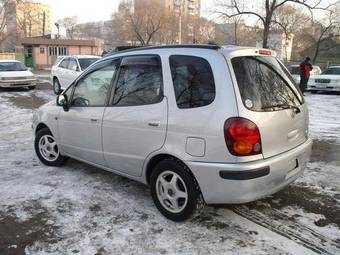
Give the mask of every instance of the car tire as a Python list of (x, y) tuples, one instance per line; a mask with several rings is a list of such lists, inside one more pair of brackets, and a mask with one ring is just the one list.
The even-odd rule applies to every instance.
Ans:
[(63, 165), (67, 158), (60, 153), (58, 146), (52, 134), (48, 128), (43, 128), (37, 132), (34, 142), (35, 151), (40, 161), (44, 164), (48, 166), (58, 166), (58, 167)]
[(58, 95), (61, 88), (58, 78), (55, 77), (53, 80), (53, 90), (56, 95)]
[(317, 94), (319, 92), (316, 90), (311, 90), (312, 95), (313, 94)]
[(180, 161), (172, 158), (168, 158), (158, 163), (155, 167), (151, 175), (150, 181), (151, 191), (151, 195), (155, 205), (162, 214), (167, 218), (173, 221), (180, 222), (189, 219), (204, 207), (204, 202), (198, 183), (187, 166)]

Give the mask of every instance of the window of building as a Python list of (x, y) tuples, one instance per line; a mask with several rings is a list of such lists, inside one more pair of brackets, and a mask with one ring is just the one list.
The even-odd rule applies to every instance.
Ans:
[(215, 87), (214, 78), (211, 67), (207, 60), (200, 57), (179, 55), (174, 55), (170, 57), (170, 64), (173, 83), (176, 99), (177, 104), (179, 108), (192, 108), (205, 106), (210, 104), (214, 100), (215, 96)]
[(67, 55), (67, 49), (68, 48), (64, 47), (58, 46), (60, 47), (49, 47), (48, 52), (49, 50), (49, 56), (62, 56)]
[(160, 102), (163, 96), (162, 89), (162, 74), (161, 63), (159, 57), (153, 56), (135, 56), (133, 57), (127, 57), (122, 60), (119, 77), (116, 86), (114, 96), (113, 105), (118, 106), (132, 106), (152, 104)]

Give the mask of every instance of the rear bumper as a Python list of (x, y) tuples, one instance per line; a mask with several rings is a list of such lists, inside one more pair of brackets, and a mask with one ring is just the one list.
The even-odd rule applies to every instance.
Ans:
[(283, 188), (301, 176), (308, 160), (310, 156), (313, 141), (309, 138), (306, 142), (291, 150), (267, 159), (244, 163), (227, 164), (219, 163), (193, 162), (186, 162), (195, 176), (200, 186), (205, 202), (209, 204), (240, 203), (244, 203), (256, 200), (272, 194)]
[(307, 90), (312, 91), (333, 91), (340, 92), (340, 86), (338, 85), (334, 85), (330, 84), (330, 85), (325, 86), (309, 85), (307, 88)]

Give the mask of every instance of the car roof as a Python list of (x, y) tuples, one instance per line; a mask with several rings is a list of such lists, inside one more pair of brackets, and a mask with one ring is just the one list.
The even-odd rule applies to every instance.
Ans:
[(119, 51), (113, 52), (103, 58), (103, 60), (111, 58), (117, 56), (122, 56), (127, 55), (124, 53), (132, 53), (136, 52), (136, 54), (145, 52), (146, 53), (154, 53), (158, 50), (162, 51), (165, 50), (173, 50), (175, 54), (176, 49), (187, 49), (208, 50), (221, 53), (227, 57), (239, 56), (246, 55), (266, 55), (268, 54), (262, 54), (261, 51), (269, 53), (268, 55), (275, 57), (276, 56), (276, 52), (268, 49), (264, 49), (252, 47), (247, 47), (231, 45), (223, 45), (223, 46), (212, 44), (184, 44), (182, 45), (170, 45), (152, 46), (140, 47)]
[(340, 68), (340, 66), (331, 66), (326, 69), (331, 68)]
[(85, 58), (96, 58), (100, 59), (101, 57), (100, 56), (92, 55), (71, 55), (66, 57), (72, 57), (80, 59)]

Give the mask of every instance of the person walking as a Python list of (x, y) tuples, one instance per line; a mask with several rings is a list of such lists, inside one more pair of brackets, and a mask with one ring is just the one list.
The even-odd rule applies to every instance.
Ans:
[(310, 72), (313, 68), (310, 62), (310, 57), (306, 57), (306, 59), (302, 62), (301, 62), (299, 66), (300, 80), (300, 85), (299, 85), (301, 92), (302, 90), (303, 95), (306, 95), (303, 93), (305, 93), (307, 86), (308, 81), (310, 76)]

